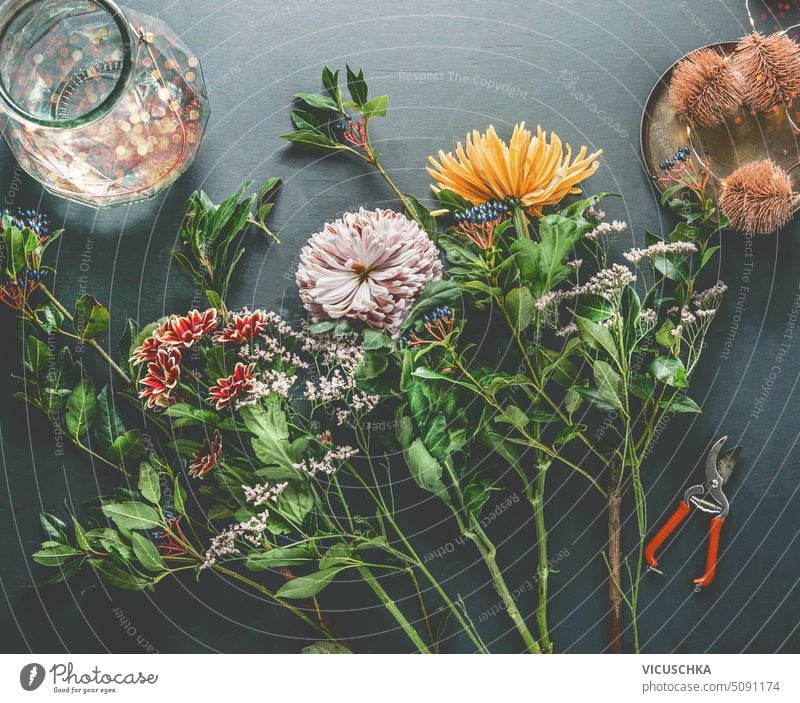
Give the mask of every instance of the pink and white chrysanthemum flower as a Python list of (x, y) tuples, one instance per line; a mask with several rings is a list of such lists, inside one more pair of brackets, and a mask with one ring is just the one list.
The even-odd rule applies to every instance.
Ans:
[(362, 320), (370, 327), (398, 336), (402, 325), (426, 283), (441, 279), (442, 265), (435, 245), (417, 223), (401, 214), (388, 210), (369, 211), (362, 208), (356, 213), (345, 213), (340, 219), (326, 224), (323, 230), (313, 235), (301, 252), (301, 262), (296, 275), (302, 301), (315, 320), (349, 318)]

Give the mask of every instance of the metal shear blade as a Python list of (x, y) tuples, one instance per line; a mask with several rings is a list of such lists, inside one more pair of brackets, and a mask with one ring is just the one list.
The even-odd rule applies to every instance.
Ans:
[(702, 511), (713, 514), (722, 519), (726, 517), (729, 511), (729, 502), (722, 489), (724, 485), (729, 479), (741, 452), (741, 447), (737, 446), (722, 452), (722, 448), (729, 437), (724, 436), (714, 443), (708, 453), (705, 465), (705, 480), (703, 484), (698, 484), (689, 488), (685, 493), (684, 500)]

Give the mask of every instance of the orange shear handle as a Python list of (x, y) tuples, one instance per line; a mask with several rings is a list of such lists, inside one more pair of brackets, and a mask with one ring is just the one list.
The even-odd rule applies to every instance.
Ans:
[(696, 585), (696, 591), (707, 586), (713, 581), (715, 576), (721, 535), (722, 526), (724, 526), (725, 518), (711, 518), (710, 526), (706, 568), (704, 575), (693, 580)]
[(644, 553), (646, 561), (651, 568), (655, 569), (658, 564), (655, 553), (669, 536), (673, 533), (680, 524), (688, 515), (691, 509), (689, 505), (682, 499), (677, 508), (673, 514), (650, 541), (646, 547)]

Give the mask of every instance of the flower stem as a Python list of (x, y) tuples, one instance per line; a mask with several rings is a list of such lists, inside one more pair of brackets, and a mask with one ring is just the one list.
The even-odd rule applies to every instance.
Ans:
[(474, 542), (490, 572), (494, 586), (506, 606), (506, 611), (522, 638), (528, 652), (537, 654), (542, 653), (542, 649), (537, 641), (527, 626), (523, 617), (517, 607), (496, 560), (496, 548), (484, 531), (477, 520), (471, 518), (469, 529), (465, 535)]
[(615, 461), (612, 467), (607, 496), (608, 548), (608, 558), (610, 574), (609, 583), (609, 596), (611, 640), (611, 652), (617, 654), (622, 653), (622, 603), (623, 599), (621, 573), (621, 509), (622, 497), (619, 486), (622, 467), (620, 463)]
[(374, 575), (367, 567), (362, 565), (358, 567), (358, 570), (364, 580), (378, 597), (388, 612), (392, 615), (420, 653), (429, 654), (430, 650), (417, 631), (400, 610), (397, 605), (383, 588)]
[(523, 239), (530, 239), (529, 222), (527, 214), (522, 207), (517, 206), (513, 208), (513, 216), (512, 214), (515, 229), (517, 233), (518, 238)]
[[(94, 339), (82, 339), (77, 335), (71, 335), (62, 330), (58, 330), (63, 334), (70, 336), (91, 347), (101, 357), (126, 385), (133, 385), (133, 382), (125, 372)], [(74, 317), (61, 303), (45, 285), (41, 284), (39, 289), (67, 320), (74, 324)]]
[(290, 611), (312, 628), (331, 640), (336, 641), (336, 637), (327, 627), (323, 622), (316, 623), (302, 611), (290, 603), (279, 597), (269, 589), (261, 584), (239, 573), (218, 564), (214, 564), (212, 568), (218, 572), (235, 579), (253, 588)]
[(535, 491), (531, 502), (534, 514), (536, 530), (537, 544), (538, 568), (537, 572), (538, 580), (538, 594), (536, 612), (536, 619), (542, 650), (546, 653), (553, 653), (553, 644), (550, 639), (547, 618), (547, 608), (549, 568), (547, 550), (548, 533), (545, 522), (544, 511), (544, 500), (546, 475), (550, 462), (538, 464)]

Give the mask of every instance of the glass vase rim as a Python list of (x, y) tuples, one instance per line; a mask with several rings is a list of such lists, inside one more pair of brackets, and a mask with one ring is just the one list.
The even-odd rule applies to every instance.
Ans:
[[(9, 94), (4, 81), (0, 78), (0, 111), (5, 112), (17, 121), (38, 127), (62, 130), (77, 129), (93, 123), (110, 113), (128, 91), (129, 84), (133, 76), (133, 48), (136, 38), (133, 28), (126, 17), (121, 7), (113, 0), (89, 0), (94, 4), (105, 10), (116, 25), (120, 33), (122, 41), (123, 59), (122, 71), (116, 85), (98, 105), (85, 114), (75, 118), (65, 120), (55, 119), (50, 120), (38, 117), (22, 109)], [(0, 10), (4, 11), (0, 19), (0, 48), (6, 40), (6, 35), (13, 20), (27, 7), (44, 0), (7, 0), (6, 4), (0, 1)]]

